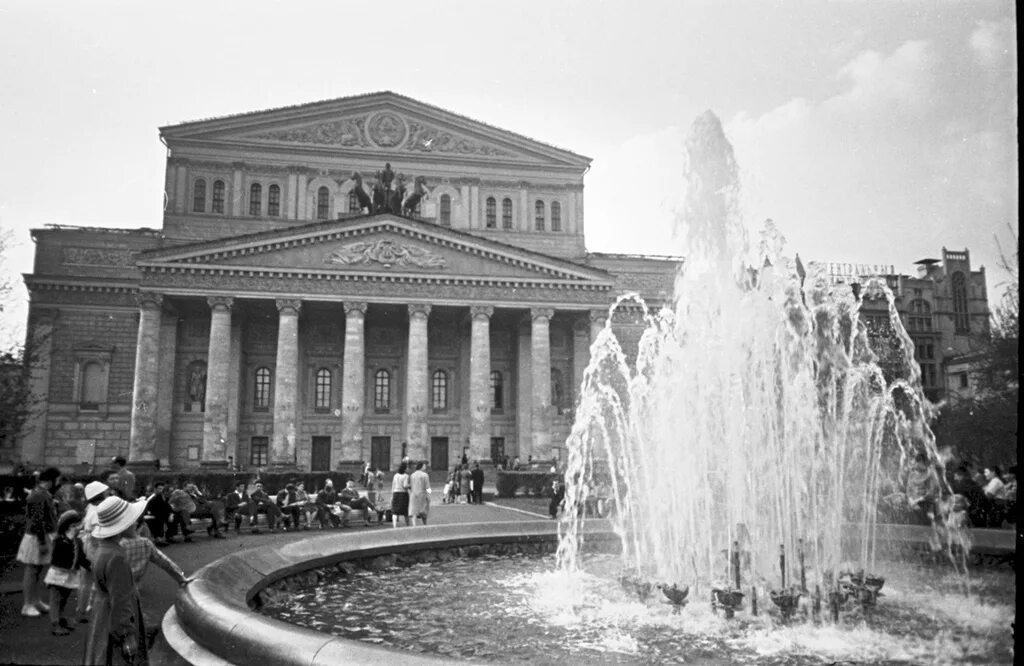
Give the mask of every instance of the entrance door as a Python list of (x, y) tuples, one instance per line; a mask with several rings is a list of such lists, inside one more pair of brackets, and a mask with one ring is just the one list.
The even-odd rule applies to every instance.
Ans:
[(447, 470), (449, 459), (449, 437), (431, 437), (431, 450), (430, 465), (432, 470)]
[(391, 438), (388, 436), (373, 436), (371, 439), (371, 466), (375, 469), (382, 471), (390, 471), (391, 449)]
[(311, 464), (311, 471), (330, 471), (331, 436), (314, 436), (312, 439)]
[(492, 462), (497, 463), (502, 460), (505, 454), (505, 437), (491, 437), (491, 458)]

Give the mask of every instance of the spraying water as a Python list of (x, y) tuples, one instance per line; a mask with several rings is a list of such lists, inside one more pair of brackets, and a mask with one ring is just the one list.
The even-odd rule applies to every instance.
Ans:
[[(637, 296), (625, 296), (609, 309), (608, 323), (591, 346), (591, 362), (584, 374), (576, 420), (567, 444), (567, 492), (558, 558), (561, 570), (578, 570), (584, 509), (599, 486), (610, 499), (612, 520), (622, 540), (624, 566), (654, 580), (690, 585), (701, 594), (715, 587), (774, 589), (794, 585), (827, 588), (841, 569), (874, 570), (874, 530), (880, 494), (895, 489), (898, 472), (909, 457), (922, 453), (938, 461), (912, 347), (884, 281), (869, 284), (857, 295), (846, 285), (835, 285), (782, 255), (783, 237), (769, 224), (756, 250), (751, 249), (739, 212), (737, 164), (717, 118), (709, 112), (698, 118), (685, 145), (687, 190), (683, 212), (685, 263), (676, 279), (674, 307), (652, 314)], [(858, 315), (863, 298), (887, 299), (891, 324), (903, 346), (902, 367), (887, 382)], [(632, 369), (610, 327), (624, 301), (640, 309), (646, 325)]]

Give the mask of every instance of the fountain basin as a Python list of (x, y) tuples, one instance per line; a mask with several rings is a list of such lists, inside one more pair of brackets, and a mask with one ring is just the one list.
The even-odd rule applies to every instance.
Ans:
[[(524, 522), (474, 523), (369, 531), (355, 534), (330, 533), (280, 545), (253, 548), (221, 558), (194, 573), (195, 580), (181, 591), (162, 623), (164, 639), (181, 663), (305, 665), (348, 663), (448, 663), (447, 659), (374, 646), (278, 621), (257, 612), (251, 605), (261, 592), (277, 581), (310, 570), (353, 560), (442, 548), (511, 543), (557, 544), (557, 525), (551, 521), (528, 521)], [(588, 522), (587, 540), (618, 544), (618, 539), (603, 520)]]

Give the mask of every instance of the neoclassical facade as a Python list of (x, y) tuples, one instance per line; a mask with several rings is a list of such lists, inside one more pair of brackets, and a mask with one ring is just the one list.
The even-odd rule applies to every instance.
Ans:
[[(390, 469), (404, 454), (442, 469), (463, 456), (486, 461), (503, 456), (557, 458), (571, 426), (574, 404), (591, 343), (615, 298), (631, 290), (656, 303), (670, 295), (678, 258), (588, 253), (585, 244), (583, 181), (590, 159), (396, 94), (385, 92), (163, 127), (160, 136), (168, 148), (164, 214), (159, 230), (52, 227), (35, 230), (35, 271), (25, 278), (31, 294), (29, 329), (42, 343), (32, 382), (42, 402), (19, 447), (22, 461), (64, 465), (100, 463), (119, 453), (134, 463), (183, 469), (195, 467), (334, 469), (361, 460)], [(627, 311), (615, 324), (627, 342), (637, 330)], [(374, 205), (378, 194), (401, 205)]]

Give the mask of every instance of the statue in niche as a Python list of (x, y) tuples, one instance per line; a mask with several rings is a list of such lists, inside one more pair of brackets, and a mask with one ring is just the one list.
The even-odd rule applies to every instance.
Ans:
[(200, 363), (192, 365), (188, 378), (188, 394), (190, 403), (204, 405), (205, 401), (206, 382), (207, 376), (205, 364)]

